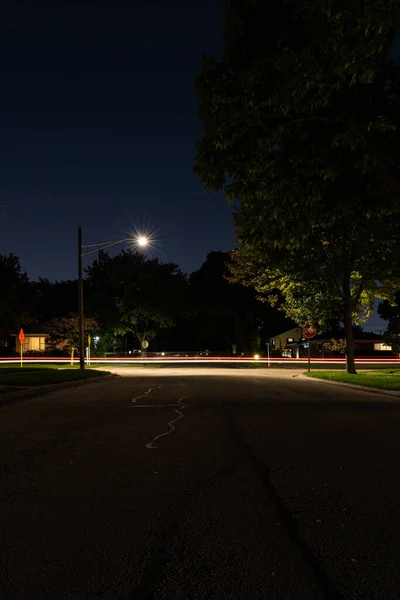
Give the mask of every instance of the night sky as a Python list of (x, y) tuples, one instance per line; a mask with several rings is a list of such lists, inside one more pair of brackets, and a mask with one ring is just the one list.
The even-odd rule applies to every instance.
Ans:
[(220, 47), (222, 11), (216, 0), (167, 0), (125, 3), (124, 9), (113, 3), (34, 3), (14, 1), (1, 8), (0, 62), (1, 66), (0, 129), (0, 252), (17, 254), (32, 280), (40, 276), (55, 279), (76, 278), (76, 229), (81, 224), (85, 243), (124, 238), (135, 228), (155, 230), (158, 242), (155, 253), (162, 261), (175, 261), (186, 273), (199, 268), (210, 250), (230, 250), (234, 244), (231, 208), (222, 195), (207, 194), (193, 169), (196, 143), (203, 129), (197, 115), (197, 102), (193, 82), (200, 68), (201, 54), (218, 54)]

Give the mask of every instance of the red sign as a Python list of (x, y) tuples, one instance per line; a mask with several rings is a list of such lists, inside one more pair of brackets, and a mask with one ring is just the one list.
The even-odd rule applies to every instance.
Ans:
[(21, 327), (19, 335), (19, 340), (21, 344), (23, 344), (25, 340), (25, 335), (23, 330)]
[(316, 335), (317, 331), (317, 329), (314, 325), (308, 324), (303, 327), (303, 333), (304, 337), (308, 338), (312, 338)]

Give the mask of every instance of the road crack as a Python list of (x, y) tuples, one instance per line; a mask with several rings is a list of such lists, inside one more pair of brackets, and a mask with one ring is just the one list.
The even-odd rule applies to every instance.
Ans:
[(182, 402), (187, 399), (187, 395), (178, 400), (176, 404), (181, 408), (175, 408), (174, 412), (179, 416), (172, 420), (167, 423), (168, 427), (168, 430), (154, 437), (153, 440), (146, 445), (146, 448), (151, 449), (155, 449), (159, 446), (154, 445), (159, 439), (172, 433), (176, 429), (174, 424), (183, 419), (184, 414), (182, 413), (183, 409), (189, 405)]
[(314, 578), (324, 595), (324, 600), (346, 600), (347, 596), (338, 591), (323, 567), (319, 558), (308, 545), (301, 534), (298, 522), (283, 498), (279, 494), (271, 479), (268, 467), (259, 462), (252, 447), (242, 437), (234, 420), (227, 407), (223, 406), (230, 432), (236, 443), (242, 449), (242, 453), (254, 469), (260, 476), (265, 488), (269, 499), (276, 509), (280, 523), (285, 531), (291, 543), (298, 551), (303, 561), (311, 572)]

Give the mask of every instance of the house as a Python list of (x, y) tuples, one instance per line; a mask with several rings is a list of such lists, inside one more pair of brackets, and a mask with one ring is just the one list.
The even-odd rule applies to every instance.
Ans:
[[(25, 339), (23, 345), (23, 354), (30, 352), (44, 353), (46, 349), (46, 334), (42, 333), (25, 333)], [(13, 350), (20, 354), (21, 350), (21, 344), (17, 333), (12, 336), (14, 339)]]
[[(270, 340), (272, 350), (276, 350), (276, 354), (280, 353), (282, 357), (299, 358), (308, 356), (308, 344), (310, 344), (310, 355), (314, 358), (323, 358), (344, 356), (344, 352), (329, 350), (326, 346), (331, 343), (332, 337), (326, 334), (319, 334), (309, 340), (302, 335), (302, 328), (297, 327), (276, 336)], [(393, 356), (392, 347), (384, 342), (383, 336), (375, 334), (366, 334), (366, 338), (362, 337), (354, 340), (355, 355), (359, 357), (386, 356)]]
[(299, 344), (303, 338), (302, 337), (302, 327), (297, 327), (286, 331), (270, 339), (269, 341), (271, 345), (271, 353), (282, 354), (280, 355), (285, 356), (288, 351), (290, 357), (291, 353), (290, 349), (293, 344)]
[[(382, 336), (375, 336), (371, 338), (359, 339), (354, 339), (354, 352), (356, 357), (377, 357), (394, 356), (391, 346), (384, 343)], [(310, 355), (315, 358), (342, 357), (346, 354), (342, 351), (329, 350), (327, 346), (332, 340), (323, 336), (317, 337), (310, 340)], [(302, 344), (306, 350), (300, 349), (300, 356), (306, 356), (308, 353), (308, 341)]]

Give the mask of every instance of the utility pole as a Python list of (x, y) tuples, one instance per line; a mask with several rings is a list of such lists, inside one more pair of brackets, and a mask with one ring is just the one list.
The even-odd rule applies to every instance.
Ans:
[(83, 280), (82, 261), (83, 257), (98, 252), (103, 249), (111, 247), (124, 242), (133, 242), (139, 247), (147, 246), (149, 242), (149, 238), (145, 236), (141, 236), (126, 238), (104, 242), (95, 243), (83, 246), (82, 241), (82, 228), (78, 226), (78, 285), (79, 307), (79, 342), (78, 346), (79, 350), (79, 357), (80, 369), (85, 369), (85, 352), (84, 329), (84, 314), (83, 291)]
[(84, 316), (83, 293), (83, 284), (82, 261), (82, 228), (78, 226), (78, 284), (79, 306), (79, 357), (80, 369), (85, 369), (84, 342)]

